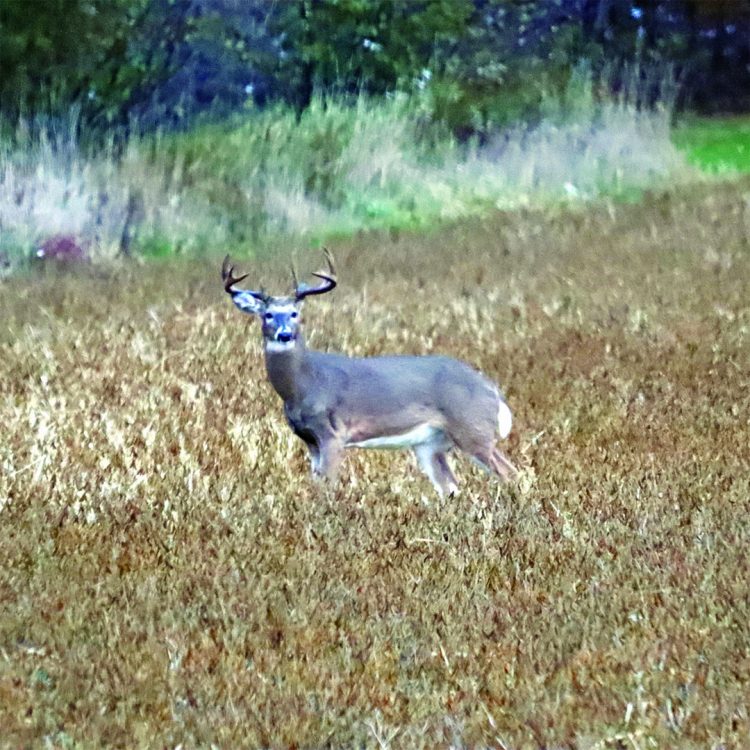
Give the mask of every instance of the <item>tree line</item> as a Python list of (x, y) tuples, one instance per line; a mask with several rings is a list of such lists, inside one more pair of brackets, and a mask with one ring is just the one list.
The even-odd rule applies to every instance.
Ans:
[(537, 116), (545, 95), (563, 89), (582, 59), (595, 71), (635, 62), (644, 67), (669, 67), (681, 82), (681, 105), (708, 112), (750, 108), (750, 0), (286, 0), (38, 0), (4, 0), (0, 5), (0, 112), (10, 118), (26, 114), (55, 116), (76, 107), (85, 125), (102, 131), (114, 127), (184, 127), (203, 115), (220, 116), (245, 108), (284, 102), (303, 112), (316, 92), (375, 95), (399, 91), (423, 93), (435, 117), (459, 132), (472, 133), (506, 121)]

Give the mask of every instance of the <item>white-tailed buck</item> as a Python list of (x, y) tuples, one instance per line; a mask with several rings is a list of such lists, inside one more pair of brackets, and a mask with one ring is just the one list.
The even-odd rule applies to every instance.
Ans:
[(292, 296), (276, 296), (234, 286), (248, 275), (235, 277), (228, 256), (221, 269), (225, 289), (240, 310), (257, 316), (262, 323), (266, 368), (271, 383), (283, 401), (285, 414), (293, 431), (305, 442), (310, 453), (313, 476), (335, 479), (345, 448), (412, 448), (420, 465), (441, 496), (457, 491), (457, 481), (446, 456), (455, 447), (486, 469), (507, 480), (517, 471), (495, 446), (496, 432), (504, 439), (511, 432), (511, 412), (496, 385), (463, 362), (445, 356), (385, 356), (358, 358), (306, 349), (302, 336), (300, 313), (304, 298), (333, 291), (337, 283), (331, 255), (325, 250), (329, 269), (313, 274), (322, 281), (316, 285), (295, 283)]

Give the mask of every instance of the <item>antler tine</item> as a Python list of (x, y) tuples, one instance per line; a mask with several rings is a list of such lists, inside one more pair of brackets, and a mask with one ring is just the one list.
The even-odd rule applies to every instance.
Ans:
[(327, 247), (323, 247), (323, 250), (328, 267), (328, 272), (320, 271), (314, 272), (313, 275), (323, 279), (329, 280), (336, 284), (336, 273), (332, 254)]
[(233, 277), (234, 266), (231, 264), (229, 255), (227, 255), (223, 261), (221, 273), (224, 286), (226, 292), (231, 293), (236, 290), (232, 289), (233, 285), (245, 279), (250, 274), (245, 274), (238, 277)]
[(336, 272), (332, 255), (328, 249), (324, 247), (323, 250), (328, 266), (328, 271), (320, 270), (312, 273), (312, 275), (323, 280), (323, 284), (314, 287), (306, 284), (297, 285), (295, 292), (297, 300), (300, 300), (307, 296), (321, 294), (328, 292), (335, 288), (337, 284)]
[(299, 286), (299, 282), (296, 271), (294, 263), (292, 261), (291, 268), (291, 273), (293, 281), (293, 287), (295, 294)]

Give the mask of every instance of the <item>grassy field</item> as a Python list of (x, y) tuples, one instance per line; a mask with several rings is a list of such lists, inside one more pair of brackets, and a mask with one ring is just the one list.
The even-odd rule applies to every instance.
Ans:
[[(351, 453), (338, 486), (321, 491), (310, 483), (303, 449), (284, 424), (280, 404), (265, 379), (257, 330), (223, 295), (216, 261), (107, 267), (10, 279), (0, 290), (0, 748), (182, 747), (355, 748), (746, 748), (750, 729), (750, 525), (750, 181), (646, 197), (645, 203), (553, 212), (525, 210), (459, 223), (431, 235), (371, 234), (333, 245), (342, 285), (334, 294), (307, 303), (310, 344), (358, 354), (442, 351), (468, 360), (503, 384), (517, 419), (507, 452), (523, 471), (516, 485), (499, 485), (461, 461), (464, 492), (459, 498), (440, 504), (408, 455), (371, 452)], [(246, 266), (269, 289), (285, 288), (288, 278), (285, 257)], [(297, 265), (317, 267), (318, 254), (303, 254)]]

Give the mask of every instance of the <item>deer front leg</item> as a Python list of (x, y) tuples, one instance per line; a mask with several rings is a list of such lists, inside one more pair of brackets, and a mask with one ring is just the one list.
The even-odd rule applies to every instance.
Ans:
[(313, 478), (317, 478), (320, 471), (321, 456), (317, 437), (313, 432), (292, 424), (292, 428), (295, 433), (305, 444), (308, 450), (309, 454), (311, 471)]
[(343, 459), (344, 447), (340, 440), (332, 436), (326, 436), (317, 440), (315, 452), (311, 448), (311, 465), (313, 476), (316, 480), (320, 480), (325, 479), (333, 483), (337, 478), (339, 468)]
[(294, 433), (304, 441), (309, 451), (311, 472), (314, 479), (319, 480), (326, 479), (330, 481), (335, 481), (343, 457), (344, 447), (344, 442), (342, 438), (336, 431), (330, 414), (311, 414), (285, 403), (285, 412), (289, 423)]
[(313, 479), (317, 481), (321, 481), (325, 479), (332, 481), (336, 479), (337, 473), (341, 462), (343, 450), (332, 440), (326, 440), (322, 441), (322, 445), (315, 439), (305, 440), (309, 453), (311, 474)]
[(319, 471), (320, 461), (320, 453), (316, 442), (307, 442), (306, 444), (309, 452), (311, 473), (314, 479), (317, 477)]

